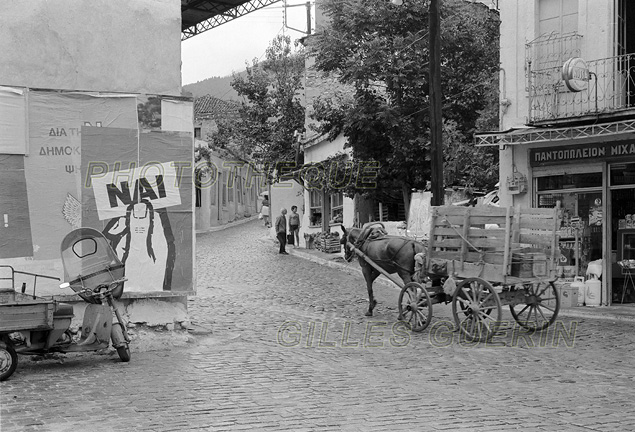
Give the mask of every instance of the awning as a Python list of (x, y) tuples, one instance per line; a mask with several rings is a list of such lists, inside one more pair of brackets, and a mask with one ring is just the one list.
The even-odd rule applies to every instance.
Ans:
[(623, 120), (616, 122), (578, 126), (554, 128), (542, 128), (524, 127), (511, 129), (504, 131), (488, 132), (476, 133), (474, 136), (475, 146), (479, 147), (490, 146), (499, 146), (525, 144), (545, 142), (555, 142), (570, 141), (583, 143), (584, 141), (603, 142), (616, 141), (628, 139), (635, 139), (635, 120)]
[(249, 13), (280, 1), (281, 0), (181, 0), (182, 32), (182, 41)]

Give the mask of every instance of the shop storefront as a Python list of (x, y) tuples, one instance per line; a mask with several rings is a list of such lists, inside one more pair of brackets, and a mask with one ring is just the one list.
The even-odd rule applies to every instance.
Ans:
[(597, 278), (602, 282), (600, 304), (605, 305), (635, 302), (635, 291), (630, 266), (635, 266), (635, 140), (567, 145), (539, 144), (526, 146), (529, 172), (528, 191), (532, 207), (553, 207), (559, 202), (563, 210), (560, 238), (561, 253), (558, 274), (561, 279), (570, 281), (576, 277)]

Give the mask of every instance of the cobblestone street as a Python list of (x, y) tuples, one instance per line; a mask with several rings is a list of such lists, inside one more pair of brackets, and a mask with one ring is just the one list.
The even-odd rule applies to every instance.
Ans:
[(22, 358), (15, 375), (0, 385), (0, 431), (187, 431), (191, 430), (350, 431), (512, 431), (635, 431), (635, 326), (632, 322), (564, 317), (542, 333), (530, 334), (519, 330), (508, 313), (509, 324), (489, 344), (469, 344), (452, 331), (450, 305), (435, 305), (432, 325), (422, 333), (409, 333), (396, 321), (398, 288), (385, 283), (374, 284), (378, 304), (373, 317), (364, 317), (368, 295), (355, 261), (347, 272), (292, 255), (280, 255), (259, 220), (218, 231), (197, 235), (197, 296), (189, 299), (188, 309), (193, 323), (212, 330), (210, 335), (198, 336), (188, 346), (159, 351), (133, 352), (131, 363), (120, 363), (116, 355), (85, 354), (35, 362)]

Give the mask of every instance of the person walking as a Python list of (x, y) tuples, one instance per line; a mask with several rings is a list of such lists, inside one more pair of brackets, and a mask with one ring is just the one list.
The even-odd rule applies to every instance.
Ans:
[(289, 217), (289, 228), (290, 232), (294, 237), (294, 248), (299, 248), (299, 236), (300, 220), (300, 216), (297, 212), (297, 206), (293, 205), (291, 208), (291, 213)]
[(274, 227), (276, 231), (278, 241), (280, 245), (279, 254), (284, 254), (288, 255), (285, 249), (286, 244), (287, 224), (286, 216), (287, 212), (286, 208), (281, 208), (281, 213), (276, 219)]
[(268, 199), (268, 195), (265, 195), (262, 203), (261, 212), (262, 218), (264, 222), (265, 227), (270, 227), (269, 216), (270, 218), (270, 204)]

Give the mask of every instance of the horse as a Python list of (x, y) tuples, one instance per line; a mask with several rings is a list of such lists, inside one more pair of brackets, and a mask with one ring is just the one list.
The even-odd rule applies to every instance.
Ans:
[[(418, 241), (398, 236), (387, 235), (383, 229), (383, 224), (379, 229), (373, 223), (362, 228), (352, 228), (346, 229), (342, 226), (343, 235), (340, 241), (345, 250), (345, 260), (350, 263), (356, 254), (348, 245), (353, 245), (360, 250), (371, 260), (389, 274), (397, 273), (405, 284), (412, 282), (415, 272), (415, 255), (425, 252), (425, 246)], [(369, 299), (369, 307), (366, 316), (373, 316), (373, 310), (377, 304), (374, 298), (372, 284), (381, 273), (370, 265), (363, 257), (357, 256), (366, 282)], [(373, 235), (379, 231), (379, 235)]]

